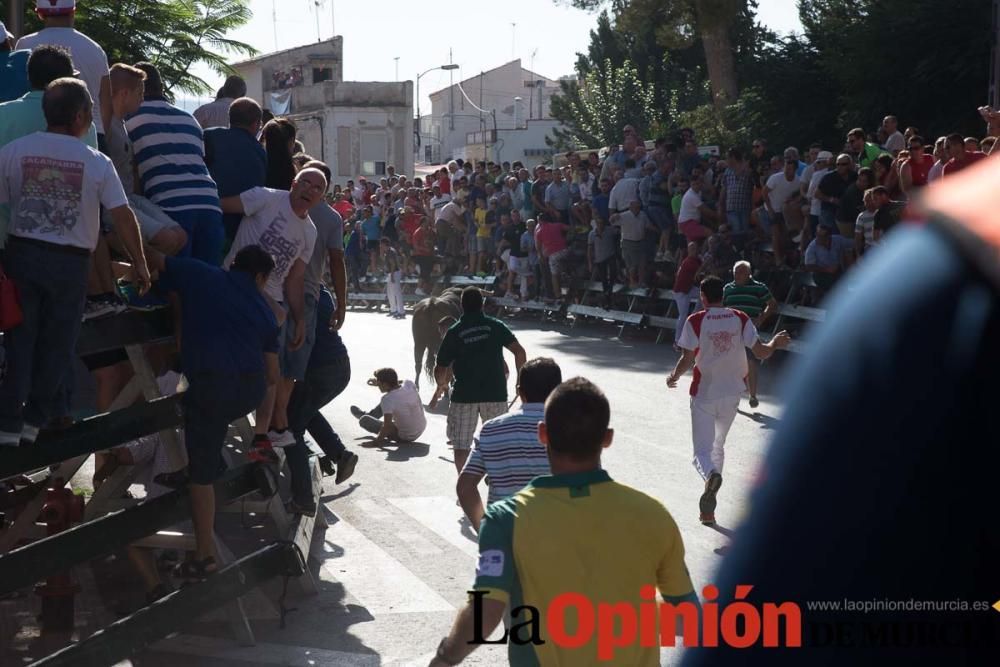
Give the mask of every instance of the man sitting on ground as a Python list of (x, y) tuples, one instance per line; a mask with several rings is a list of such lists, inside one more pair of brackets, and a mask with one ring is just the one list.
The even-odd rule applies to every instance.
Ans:
[(376, 371), (373, 377), (368, 380), (368, 385), (376, 387), (384, 394), (378, 407), (367, 413), (360, 413), (359, 409), (352, 406), (352, 412), (359, 420), (360, 426), (368, 432), (376, 434), (376, 439), (369, 444), (378, 446), (390, 441), (407, 443), (414, 442), (423, 434), (427, 423), (419, 393), (411, 381), (399, 382), (396, 370), (389, 368), (383, 368)]

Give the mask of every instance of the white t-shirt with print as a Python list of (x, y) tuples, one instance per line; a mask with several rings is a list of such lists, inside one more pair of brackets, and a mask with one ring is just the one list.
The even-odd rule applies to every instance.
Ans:
[(101, 206), (111, 210), (128, 204), (127, 199), (111, 160), (75, 137), (47, 132), (38, 132), (11, 142), (0, 151), (0, 204), (9, 204), (10, 213), (9, 234), (14, 236), (92, 250), (98, 245)]
[(801, 182), (795, 175), (791, 181), (787, 180), (784, 170), (773, 174), (767, 179), (766, 186), (769, 191), (768, 196), (772, 210), (776, 213), (782, 213), (784, 205), (793, 194), (798, 194), (800, 189)]
[(298, 259), (308, 264), (312, 256), (318, 232), (309, 216), (298, 217), (291, 208), (289, 191), (257, 187), (240, 194), (245, 214), (224, 265), (228, 270), (239, 251), (248, 245), (258, 245), (272, 255), (276, 265), (265, 287), (266, 293), (275, 301), (284, 302), (284, 283), (294, 264)]
[(420, 396), (413, 382), (406, 380), (401, 387), (385, 394), (381, 400), (381, 407), (384, 414), (391, 415), (402, 440), (411, 441), (415, 440), (422, 435), (426, 427), (426, 418)]
[(696, 353), (695, 370), (690, 392), (691, 396), (706, 400), (711, 400), (740, 395), (745, 389), (744, 381), (748, 372), (748, 364), (744, 347), (752, 348), (758, 340), (758, 332), (747, 314), (730, 308), (712, 307), (692, 314), (685, 322), (678, 344), (682, 348)]
[(39, 46), (46, 45), (59, 46), (68, 50), (72, 58), (74, 68), (80, 72), (80, 77), (86, 84), (94, 103), (93, 118), (99, 134), (105, 134), (101, 113), (100, 92), (102, 79), (110, 75), (108, 61), (104, 50), (92, 39), (72, 28), (60, 28), (46, 28), (38, 32), (22, 37), (16, 44), (16, 49), (32, 50)]

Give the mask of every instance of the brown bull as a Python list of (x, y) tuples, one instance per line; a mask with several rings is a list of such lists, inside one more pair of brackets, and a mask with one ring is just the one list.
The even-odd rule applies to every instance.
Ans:
[(437, 323), (444, 317), (460, 318), (462, 313), (461, 302), (462, 288), (450, 288), (443, 291), (439, 296), (426, 298), (415, 305), (412, 316), (412, 330), (414, 346), (415, 376), (415, 384), (419, 388), (422, 362), (427, 375), (432, 378), (436, 362), (436, 358), (442, 339)]

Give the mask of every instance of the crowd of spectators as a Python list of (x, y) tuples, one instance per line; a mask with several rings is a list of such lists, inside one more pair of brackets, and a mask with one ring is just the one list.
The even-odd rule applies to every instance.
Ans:
[[(775, 154), (761, 138), (748, 147), (730, 147), (721, 155), (701, 150), (692, 130), (682, 130), (674, 137), (643, 141), (631, 126), (625, 126), (621, 144), (600, 152), (569, 153), (556, 160), (556, 166), (457, 159), (423, 177), (410, 178), (391, 169), (377, 181), (363, 177), (332, 188), (333, 205), (347, 221), (345, 242), (351, 284), (358, 290), (364, 275), (382, 276), (383, 238), (398, 253), (401, 275), (420, 279), (417, 294), (426, 294), (437, 275), (498, 276), (497, 291), (518, 299), (561, 300), (564, 288), (582, 279), (602, 282), (609, 304), (614, 286), (668, 288), (695, 283), (707, 274), (731, 277), (735, 261), (750, 260), (763, 276), (798, 271), (811, 273), (816, 284), (802, 298), (814, 304), (855, 263), (874, 248), (901, 219), (907, 202), (929, 183), (965, 168), (993, 151), (994, 139), (947, 135), (928, 143), (916, 127), (899, 128), (897, 118), (888, 115), (874, 133), (857, 127), (846, 134), (842, 146), (787, 147)], [(690, 276), (690, 261), (683, 270), (685, 257), (699, 258), (698, 269)]]

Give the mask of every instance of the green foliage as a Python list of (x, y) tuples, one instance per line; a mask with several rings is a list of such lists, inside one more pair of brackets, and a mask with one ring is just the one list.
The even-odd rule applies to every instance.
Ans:
[(568, 120), (566, 131), (557, 132), (556, 145), (562, 149), (572, 145), (592, 147), (609, 145), (615, 142), (625, 124), (633, 124), (641, 135), (652, 127), (662, 124), (664, 113), (655, 103), (655, 86), (644, 84), (635, 65), (628, 61), (616, 67), (608, 58), (600, 67), (591, 69), (580, 84), (574, 82), (562, 84), (562, 95), (552, 100), (553, 114)]
[[(723, 152), (734, 146), (749, 146), (765, 121), (760, 111), (764, 106), (758, 90), (746, 88), (736, 102), (718, 110), (715, 105), (705, 104), (690, 110), (677, 113), (673, 119), (672, 127), (683, 127), (692, 129), (701, 145), (717, 145)], [(658, 135), (669, 135), (671, 127), (662, 127)]]
[[(234, 58), (250, 57), (258, 53), (253, 46), (227, 38), (227, 34), (249, 22), (251, 15), (247, 0), (89, 0), (79, 5), (76, 27), (103, 47), (110, 63), (121, 62), (132, 64), (141, 61), (152, 61), (160, 70), (167, 90), (171, 92), (183, 91), (198, 95), (215, 93), (205, 81), (191, 73), (192, 66), (203, 63), (221, 74), (233, 73), (226, 62)], [(32, 32), (41, 29), (42, 23), (34, 14), (34, 3), (29, 0), (26, 4), (26, 31)], [(5, 2), (0, 2), (4, 16), (6, 12)]]

